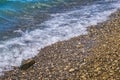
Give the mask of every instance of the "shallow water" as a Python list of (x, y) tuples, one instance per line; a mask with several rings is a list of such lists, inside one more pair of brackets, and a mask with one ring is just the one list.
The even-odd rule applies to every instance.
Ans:
[(83, 2), (84, 1), (78, 0), (7, 0), (2, 2), (0, 2), (0, 53), (0, 73), (2, 74), (3, 71), (10, 70), (12, 66), (18, 66), (20, 65), (22, 60), (27, 59), (33, 57), (37, 54), (39, 49), (43, 48), (48, 45), (52, 44), (58, 41), (65, 40), (75, 36), (87, 34), (86, 28), (91, 25), (96, 25), (97, 23), (102, 22), (107, 20), (109, 15), (117, 10), (120, 6), (120, 0), (87, 0)]

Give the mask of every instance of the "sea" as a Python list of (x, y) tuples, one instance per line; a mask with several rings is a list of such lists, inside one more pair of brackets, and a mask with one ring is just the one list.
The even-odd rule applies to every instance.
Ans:
[(91, 25), (96, 25), (109, 19), (109, 16), (120, 8), (120, 0), (0, 0), (0, 75), (3, 75), (5, 71), (8, 71), (14, 69), (11, 67), (16, 66), (20, 66), (20, 65), (22, 61), (33, 57), (37, 55), (40, 49), (59, 41), (67, 40), (73, 37), (87, 34), (87, 28)]

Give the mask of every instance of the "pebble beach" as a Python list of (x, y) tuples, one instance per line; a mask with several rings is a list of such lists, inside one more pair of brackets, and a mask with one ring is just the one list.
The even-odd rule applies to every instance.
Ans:
[(46, 47), (40, 50), (39, 54), (34, 57), (33, 60), (35, 60), (35, 64), (26, 70), (20, 70), (19, 67), (14, 67), (14, 70), (6, 72), (5, 73), (4, 75), (0, 77), (0, 80), (120, 80), (120, 9), (110, 16), (108, 20), (102, 23), (98, 23), (97, 25), (92, 25), (92, 26), (88, 28), (88, 34), (75, 37), (68, 40), (62, 41), (56, 43)]

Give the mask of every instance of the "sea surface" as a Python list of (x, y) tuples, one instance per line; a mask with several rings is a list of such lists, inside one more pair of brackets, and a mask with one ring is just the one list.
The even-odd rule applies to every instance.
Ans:
[(108, 20), (108, 16), (115, 11), (120, 8), (120, 0), (0, 0), (0, 75), (3, 75), (4, 71), (12, 70), (12, 66), (20, 66), (21, 62), (26, 59), (34, 57), (38, 53), (40, 49), (59, 41), (66, 40), (76, 36), (81, 35), (87, 34), (87, 27), (91, 25), (95, 25), (98, 23)]

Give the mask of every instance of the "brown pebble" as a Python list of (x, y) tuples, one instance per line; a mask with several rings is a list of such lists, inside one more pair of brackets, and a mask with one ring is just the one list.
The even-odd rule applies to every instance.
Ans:
[(74, 72), (75, 70), (76, 69), (72, 68), (68, 71), (70, 72)]
[(32, 66), (34, 63), (35, 65), (35, 60), (31, 59), (29, 59), (24, 61), (23, 61), (20, 67), (18, 67), (22, 70), (26, 70)]

